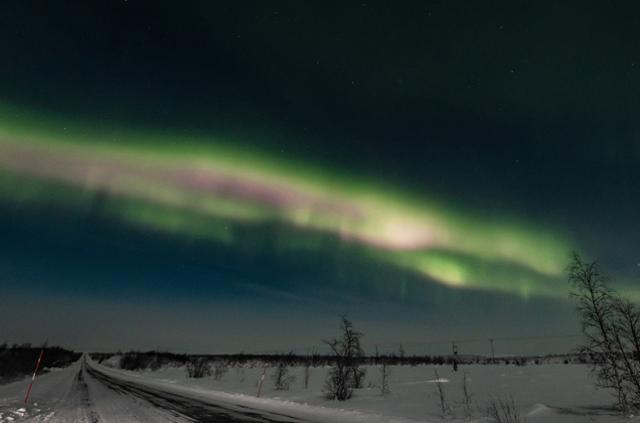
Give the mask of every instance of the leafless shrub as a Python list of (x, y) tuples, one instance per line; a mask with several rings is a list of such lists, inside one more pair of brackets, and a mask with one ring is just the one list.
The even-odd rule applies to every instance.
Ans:
[(218, 381), (221, 380), (228, 371), (228, 366), (226, 362), (222, 360), (217, 360), (214, 362), (213, 371), (213, 376), (214, 380)]
[(162, 363), (160, 358), (158, 355), (154, 355), (152, 359), (149, 364), (149, 369), (153, 371), (156, 371), (160, 369), (162, 365)]
[(434, 367), (435, 384), (437, 393), (442, 417), (445, 417), (451, 414), (451, 410), (446, 398), (444, 389), (442, 381), (440, 378), (438, 371), (436, 367)]
[(245, 368), (243, 365), (239, 364), (237, 364), (235, 368), (235, 370), (238, 376), (239, 376), (239, 380), (241, 383), (245, 381)]
[[(353, 388), (349, 381), (348, 369), (345, 365), (344, 360), (338, 358), (335, 363), (328, 372), (324, 387), (324, 392), (327, 399), (335, 399), (339, 401), (343, 401), (349, 399), (353, 394)], [(336, 345), (332, 344), (331, 347), (336, 349), (336, 355), (340, 348)]]
[(295, 380), (294, 376), (289, 374), (289, 368), (284, 362), (280, 362), (277, 366), (274, 374), (272, 377), (274, 381), (275, 389), (281, 391), (290, 389), (290, 384)]
[(211, 370), (210, 365), (208, 361), (205, 357), (192, 357), (187, 361), (186, 366), (186, 370), (188, 378), (200, 378), (211, 375)]
[(311, 363), (308, 361), (305, 363), (303, 376), (304, 384), (304, 388), (305, 390), (309, 388), (308, 387), (310, 379), (311, 371), (310, 367)]
[(496, 398), (491, 399), (487, 404), (486, 410), (489, 417), (498, 423), (523, 423), (527, 420), (522, 416), (512, 396), (506, 396), (508, 397)]
[(463, 374), (462, 385), (462, 407), (464, 412), (465, 418), (470, 419), (473, 414), (473, 395), (470, 391), (468, 385), (468, 376), (466, 372)]
[(381, 377), (380, 389), (381, 395), (388, 395), (391, 391), (390, 392), (389, 382), (390, 370), (387, 365), (386, 363), (383, 363), (380, 369)]

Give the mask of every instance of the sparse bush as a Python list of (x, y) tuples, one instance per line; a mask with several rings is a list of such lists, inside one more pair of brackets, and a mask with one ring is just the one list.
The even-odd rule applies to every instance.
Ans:
[(363, 387), (363, 383), (365, 379), (366, 371), (365, 369), (360, 367), (357, 361), (354, 361), (354, 364), (350, 367), (351, 376), (353, 383), (353, 389), (359, 389)]
[(244, 366), (237, 364), (235, 367), (236, 373), (238, 374), (239, 378), (239, 380), (241, 383), (245, 381), (245, 370)]
[(153, 355), (152, 359), (149, 364), (149, 369), (153, 371), (156, 371), (160, 369), (162, 365), (162, 361), (159, 355), (155, 354), (156, 355)]
[(327, 375), (324, 388), (325, 395), (327, 399), (342, 401), (350, 399), (353, 393), (353, 389), (348, 382), (348, 377), (347, 372), (343, 364), (339, 361), (333, 366), (332, 366)]
[(205, 357), (191, 357), (186, 364), (186, 370), (188, 378), (201, 378), (211, 375), (211, 369), (210, 365), (208, 361)]
[(304, 369), (304, 388), (305, 390), (309, 388), (308, 387), (310, 380), (311, 370), (310, 368), (311, 364), (308, 360), (305, 364)]
[(152, 360), (151, 356), (140, 352), (130, 351), (122, 355), (119, 362), (119, 366), (121, 369), (133, 371), (141, 370), (145, 370), (149, 367)]
[(445, 417), (449, 415), (451, 410), (446, 398), (442, 381), (441, 380), (437, 368), (434, 367), (435, 383), (437, 393), (442, 417)]
[(273, 377), (275, 389), (281, 391), (290, 389), (290, 384), (295, 380), (294, 376), (289, 374), (289, 370), (287, 366), (284, 362), (280, 362), (277, 366)]
[(470, 391), (468, 385), (468, 376), (466, 372), (463, 374), (462, 387), (462, 405), (465, 417), (465, 418), (470, 419), (473, 414), (473, 395)]
[(385, 362), (381, 366), (380, 370), (381, 374), (381, 378), (380, 389), (381, 395), (388, 395), (391, 391), (390, 392), (389, 381), (390, 370)]
[(214, 380), (218, 381), (221, 380), (228, 371), (228, 366), (226, 362), (222, 360), (219, 359), (214, 362), (213, 369), (213, 376)]
[(487, 408), (486, 408), (488, 416), (498, 423), (523, 423), (527, 420), (522, 416), (512, 396), (491, 399), (487, 404)]
[[(38, 347), (32, 347), (31, 344), (15, 345), (9, 347), (5, 343), (0, 346), (0, 383), (11, 381), (32, 373), (39, 355), (42, 348)], [(65, 367), (76, 361), (80, 358), (81, 354), (58, 347), (45, 347), (40, 368), (40, 372), (45, 372), (47, 368), (56, 367)]]

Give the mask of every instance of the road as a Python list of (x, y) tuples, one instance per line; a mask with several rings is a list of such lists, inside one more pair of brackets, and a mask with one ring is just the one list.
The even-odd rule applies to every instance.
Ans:
[(29, 406), (24, 406), (22, 399), (26, 385), (23, 381), (8, 385), (0, 386), (0, 422), (81, 422), (85, 423), (116, 422), (168, 422), (239, 423), (248, 422), (295, 423), (304, 421), (287, 415), (253, 409), (242, 405), (201, 398), (194, 398), (175, 392), (121, 378), (101, 370), (84, 358), (68, 368), (42, 375), (36, 382)]

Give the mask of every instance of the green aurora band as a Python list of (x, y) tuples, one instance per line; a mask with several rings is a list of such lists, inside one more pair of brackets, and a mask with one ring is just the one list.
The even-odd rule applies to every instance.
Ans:
[[(520, 295), (525, 298), (532, 296), (566, 297), (562, 275), (568, 254), (574, 247), (558, 232), (509, 218), (496, 219), (455, 210), (451, 207), (375, 180), (318, 168), (219, 140), (128, 129), (96, 129), (60, 120), (42, 119), (6, 107), (1, 107), (0, 130), (0, 197), (3, 201), (27, 206), (54, 202), (83, 209), (100, 194), (108, 195), (107, 213), (131, 224), (189, 237), (198, 237), (232, 246), (239, 241), (224, 223), (243, 224), (280, 223), (304, 232), (333, 234), (344, 242), (362, 249), (371, 259), (413, 272), (450, 287), (489, 290)], [(287, 249), (314, 248), (300, 240), (292, 239), (285, 242)]]

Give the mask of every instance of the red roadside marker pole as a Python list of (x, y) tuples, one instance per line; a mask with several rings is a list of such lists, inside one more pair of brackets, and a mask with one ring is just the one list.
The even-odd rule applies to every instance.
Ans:
[(27, 404), (36, 376), (38, 370), (40, 366), (42, 358), (43, 358), (44, 349), (41, 349), (38, 359), (36, 363), (35, 369), (33, 373), (32, 378), (27, 391), (24, 401), (25, 404)]

